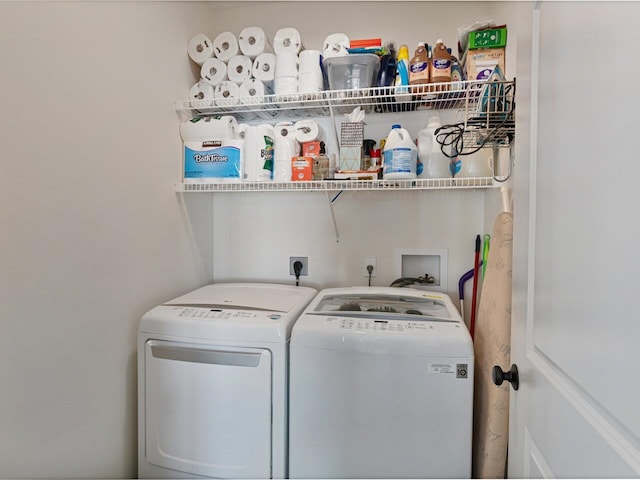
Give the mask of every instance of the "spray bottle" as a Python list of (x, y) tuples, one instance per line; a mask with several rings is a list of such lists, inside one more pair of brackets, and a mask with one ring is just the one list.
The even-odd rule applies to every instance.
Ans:
[(408, 47), (405, 43), (399, 47), (397, 62), (397, 71), (395, 84), (396, 86), (396, 93), (408, 93), (409, 79), (409, 58)]

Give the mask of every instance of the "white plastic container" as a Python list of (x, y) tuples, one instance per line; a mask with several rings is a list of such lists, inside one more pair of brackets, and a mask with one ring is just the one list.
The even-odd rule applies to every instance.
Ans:
[(244, 144), (245, 155), (244, 180), (252, 182), (268, 182), (273, 180), (274, 161), (273, 160), (273, 147), (275, 135), (273, 126), (265, 124), (248, 127), (245, 133)]
[(419, 178), (449, 178), (452, 176), (450, 168), (450, 159), (442, 153), (441, 146), (437, 141), (435, 131), (442, 126), (438, 116), (434, 116), (429, 119), (428, 126), (418, 132), (418, 155), (421, 165), (419, 174)]
[(388, 135), (384, 146), (383, 173), (383, 179), (387, 180), (394, 179), (415, 179), (417, 176), (416, 170), (417, 166), (417, 148), (406, 129), (402, 129), (400, 125), (393, 125), (392, 129)]
[(489, 177), (493, 176), (494, 148), (482, 148), (475, 153), (468, 155), (458, 155), (459, 171), (454, 175), (458, 177), (468, 178), (473, 177)]

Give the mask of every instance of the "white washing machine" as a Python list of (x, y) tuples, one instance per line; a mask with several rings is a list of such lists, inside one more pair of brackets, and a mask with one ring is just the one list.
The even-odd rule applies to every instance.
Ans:
[(179, 478), (202, 477), (225, 478), (285, 478), (287, 473), (287, 373), (289, 340), (292, 325), (317, 292), (313, 288), (263, 284), (213, 284), (199, 289), (152, 309), (141, 318), (138, 335), (138, 410), (139, 414), (138, 473), (140, 478)]
[(289, 478), (470, 478), (471, 468), (474, 352), (470, 335), (458, 312), (447, 295), (409, 288), (371, 287), (323, 289), (294, 325), (290, 345)]

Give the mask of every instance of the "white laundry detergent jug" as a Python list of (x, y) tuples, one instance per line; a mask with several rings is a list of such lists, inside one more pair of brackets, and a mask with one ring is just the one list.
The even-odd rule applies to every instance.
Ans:
[(394, 179), (415, 179), (417, 175), (416, 173), (417, 163), (417, 148), (406, 129), (404, 129), (399, 125), (394, 125), (388, 135), (384, 146), (383, 163), (383, 179), (387, 180)]
[(419, 178), (449, 178), (452, 176), (450, 168), (450, 159), (442, 152), (441, 147), (436, 138), (436, 130), (442, 126), (438, 116), (434, 116), (429, 119), (427, 127), (419, 131), (418, 136), (418, 157), (421, 164), (420, 167)]
[(472, 177), (490, 177), (493, 175), (494, 153), (494, 148), (481, 148), (478, 151), (468, 155), (460, 155), (457, 157), (456, 168), (457, 171), (455, 175), (457, 177), (469, 178)]

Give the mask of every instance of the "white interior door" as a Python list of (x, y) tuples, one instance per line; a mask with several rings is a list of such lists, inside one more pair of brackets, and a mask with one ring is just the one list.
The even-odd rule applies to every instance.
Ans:
[(145, 343), (145, 386), (146, 458), (154, 465), (186, 473), (218, 478), (271, 478), (271, 353), (267, 350), (243, 348), (216, 347), (150, 340)]
[(635, 50), (640, 2), (542, 2), (531, 11), (533, 39), (529, 56), (532, 80), (519, 82), (519, 112), (530, 110), (530, 118), (519, 117), (516, 152), (516, 181), (514, 191), (514, 291), (512, 341), (512, 359), (520, 371), (520, 389), (512, 392), (509, 458), (509, 477), (546, 477), (640, 477), (640, 376), (637, 369), (640, 364), (638, 305), (640, 252), (640, 196), (637, 181), (640, 176), (637, 139), (639, 102), (634, 92), (640, 70), (640, 57)]

